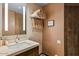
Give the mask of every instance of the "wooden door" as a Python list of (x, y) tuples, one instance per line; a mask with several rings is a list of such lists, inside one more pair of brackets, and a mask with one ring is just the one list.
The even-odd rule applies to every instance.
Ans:
[(65, 7), (64, 12), (64, 29), (65, 27), (64, 32), (65, 32), (64, 35), (64, 39), (65, 37), (64, 41), (65, 45), (64, 43), (65, 46), (64, 47), (65, 51), (64, 49), (65, 52), (65, 55), (70, 56), (78, 56), (79, 54), (79, 4), (63, 4), (65, 5), (64, 9)]

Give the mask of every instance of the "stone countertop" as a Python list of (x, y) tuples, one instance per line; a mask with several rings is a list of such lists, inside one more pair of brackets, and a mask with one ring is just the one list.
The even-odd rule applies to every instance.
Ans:
[(29, 50), (35, 47), (39, 46), (39, 43), (29, 40), (23, 40), (25, 41), (21, 41), (17, 43), (5, 46), (0, 47), (0, 56), (15, 56), (21, 53)]

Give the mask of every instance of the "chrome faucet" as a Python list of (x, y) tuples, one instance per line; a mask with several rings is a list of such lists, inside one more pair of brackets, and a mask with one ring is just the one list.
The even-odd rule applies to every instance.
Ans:
[(17, 33), (16, 40), (15, 40), (17, 44), (19, 39), (20, 40), (18, 36), (19, 36)]

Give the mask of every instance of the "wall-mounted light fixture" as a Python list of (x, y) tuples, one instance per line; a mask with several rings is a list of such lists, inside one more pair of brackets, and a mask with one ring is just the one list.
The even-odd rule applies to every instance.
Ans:
[(23, 31), (25, 31), (25, 6), (23, 6)]
[(8, 3), (5, 3), (5, 31), (8, 31)]
[(55, 21), (53, 20), (48, 20), (48, 27), (53, 27), (55, 25)]

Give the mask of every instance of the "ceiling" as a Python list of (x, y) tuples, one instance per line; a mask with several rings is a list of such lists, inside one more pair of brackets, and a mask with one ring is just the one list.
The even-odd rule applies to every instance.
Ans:
[[(10, 10), (23, 14), (23, 6), (26, 6), (26, 3), (9, 3), (8, 6), (9, 10)], [(48, 4), (49, 3), (34, 3), (37, 5), (41, 7), (42, 7)]]
[(8, 5), (8, 9), (19, 13), (23, 14), (23, 6), (27, 5), (24, 3), (9, 3)]

